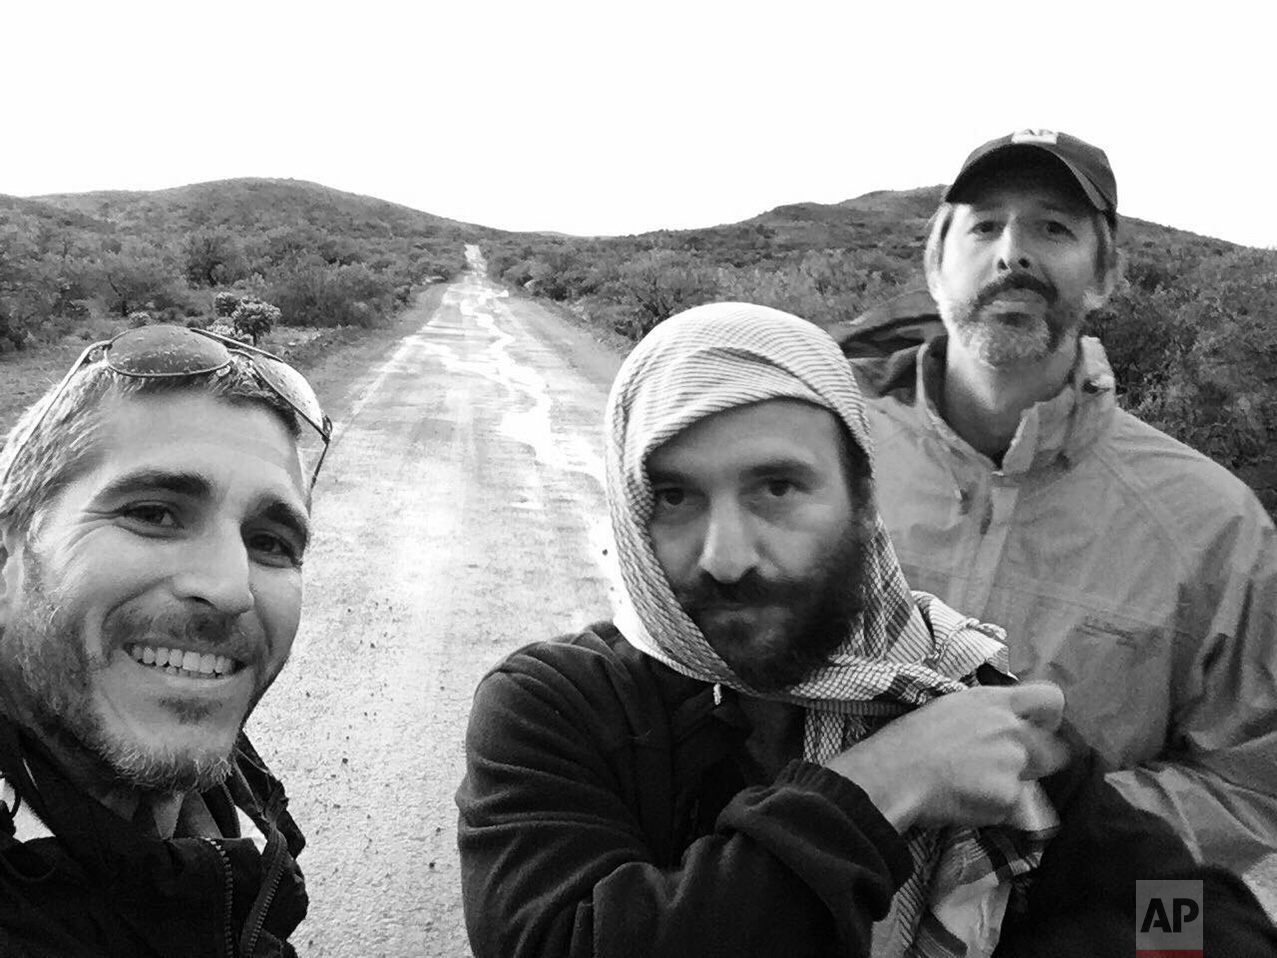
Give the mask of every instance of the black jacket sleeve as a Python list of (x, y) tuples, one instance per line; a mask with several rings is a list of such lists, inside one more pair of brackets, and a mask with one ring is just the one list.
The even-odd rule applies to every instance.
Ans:
[(1222, 869), (1198, 865), (1171, 826), (1160, 817), (1131, 805), (1104, 777), (1105, 770), (1093, 752), (1043, 783), (1061, 814), (1061, 830), (1048, 847), (1028, 893), (1026, 907), (1005, 921), (997, 958), (1028, 958), (1047, 955), (1060, 958), (1128, 958), (1136, 954), (1136, 881), (1152, 879), (1195, 879), (1203, 881), (1202, 916), (1205, 954), (1242, 958), (1277, 956), (1277, 931), (1251, 892), (1238, 877)]
[(459, 840), (466, 921), (475, 958), (567, 958), (645, 956), (858, 956), (867, 954), (873, 922), (886, 914), (893, 894), (910, 872), (909, 854), (903, 841), (858, 788), (824, 767), (793, 761), (770, 785), (746, 788), (725, 805), (712, 832), (691, 841), (677, 861), (663, 862), (635, 811), (636, 795), (670, 792), (669, 779), (636, 780), (636, 752), (662, 748), (659, 728), (638, 734), (624, 713), (633, 706), (598, 694), (597, 682), (573, 682), (541, 660), (518, 654), (480, 683), (467, 734), (467, 773), (457, 796), (460, 812)]

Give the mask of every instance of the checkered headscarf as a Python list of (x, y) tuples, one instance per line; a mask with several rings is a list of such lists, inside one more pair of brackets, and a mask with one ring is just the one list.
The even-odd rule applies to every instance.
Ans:
[[(615, 624), (633, 645), (684, 675), (754, 694), (721, 659), (680, 606), (658, 561), (647, 529), (655, 504), (645, 465), (655, 449), (701, 419), (726, 410), (774, 399), (802, 400), (833, 412), (871, 461), (873, 451), (861, 397), (850, 368), (834, 341), (814, 325), (779, 310), (737, 302), (695, 307), (663, 322), (631, 352), (613, 384), (606, 411), (607, 493), (625, 596)], [(910, 592), (880, 518), (875, 511), (866, 549), (866, 607), (829, 663), (786, 693), (769, 696), (806, 706), (804, 757), (821, 763), (865, 736), (883, 721), (939, 696), (974, 684), (973, 672), (985, 662), (1006, 673), (1007, 654), (1001, 630), (960, 615), (930, 595)], [(892, 913), (875, 931), (875, 956), (959, 956), (967, 951), (947, 930), (974, 913), (988, 914), (987, 895), (1006, 895), (999, 883), (1035, 867), (1054, 816), (1036, 786), (1028, 791), (1042, 830), (980, 829), (915, 830), (907, 836), (916, 867), (894, 901)], [(969, 903), (957, 911), (945, 904), (957, 896)], [(986, 896), (969, 894), (976, 883), (989, 886)]]

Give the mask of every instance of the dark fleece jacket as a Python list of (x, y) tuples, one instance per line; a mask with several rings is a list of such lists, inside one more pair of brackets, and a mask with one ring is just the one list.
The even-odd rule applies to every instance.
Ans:
[(72, 785), (40, 749), (5, 720), (0, 720), (0, 772), (55, 837), (21, 841), (15, 836), (12, 810), (0, 803), (0, 956), (17, 958), (292, 958), (296, 953), (286, 940), (307, 913), (307, 895), (295, 859), (305, 842), (287, 810), (284, 791), (242, 734), (236, 745), (232, 778), (201, 795), (224, 836), (240, 835), (236, 806), (245, 811), (267, 841), (262, 852), (246, 837), (157, 839), (148, 835)]
[[(467, 773), (457, 795), (465, 915), (475, 958), (606, 958), (868, 956), (874, 921), (881, 919), (911, 866), (906, 844), (857, 786), (819, 765), (795, 759), (772, 780), (763, 779), (744, 746), (752, 729), (734, 694), (680, 675), (630, 646), (609, 623), (600, 623), (577, 635), (523, 648), (494, 669), (478, 687), (467, 738)], [(1107, 784), (1093, 758), (1085, 754), (1066, 770), (1043, 782), (1064, 821), (1027, 893), (1014, 896), (997, 956), (1122, 956), (1135, 954), (1135, 880), (1180, 877), (1204, 879), (1207, 955), (1277, 955), (1277, 934), (1243, 883), (1224, 872), (1198, 869), (1167, 825), (1129, 805)]]

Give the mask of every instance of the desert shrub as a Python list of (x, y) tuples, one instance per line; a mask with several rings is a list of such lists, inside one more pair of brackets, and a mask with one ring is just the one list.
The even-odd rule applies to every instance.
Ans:
[(912, 265), (876, 251), (863, 252), (838, 249), (806, 252), (801, 257), (765, 268), (757, 266), (743, 268), (723, 267), (718, 272), (718, 285), (724, 299), (756, 303), (784, 310), (823, 325), (853, 317), (895, 293), (915, 273)]
[(569, 250), (552, 250), (534, 258), (526, 265), (527, 279), (522, 285), (535, 294), (560, 302), (575, 299), (593, 292), (597, 287), (597, 281), (590, 264), (581, 256)]
[(292, 227), (278, 227), (246, 242), (245, 253), (250, 270), (268, 275), (278, 270), (285, 270), (295, 267), (314, 252), (313, 232)]
[(433, 247), (424, 252), (413, 254), (407, 261), (406, 269), (400, 270), (393, 266), (390, 272), (402, 272), (404, 279), (414, 284), (424, 284), (448, 281), (461, 273), (465, 268), (466, 264), (463, 247), (455, 242), (444, 245)]
[(187, 235), (183, 243), (181, 252), (186, 279), (192, 286), (214, 287), (231, 283), (240, 278), (248, 268), (240, 242), (226, 230), (200, 230)]
[(14, 317), (8, 310), (7, 304), (0, 299), (0, 354), (9, 351), (23, 348), (27, 340), (29, 333), (25, 322)]
[(29, 288), (0, 293), (0, 350), (22, 349), (30, 340), (35, 339), (48, 324), (50, 299), (37, 288)]
[(319, 263), (312, 262), (298, 265), (288, 270), (282, 270), (274, 276), (269, 288), (268, 298), (282, 310), (281, 323), (288, 325), (305, 325), (317, 318), (324, 308), (326, 275), (327, 269)]
[(1183, 362), (1195, 343), (1198, 331), (1187, 310), (1191, 294), (1173, 285), (1156, 285), (1150, 290), (1129, 282), (1116, 292), (1104, 309), (1089, 318), (1086, 332), (1098, 337), (1104, 345), (1117, 382), (1119, 394), (1129, 409), (1139, 409), (1162, 392), (1175, 370)]
[(215, 316), (229, 318), (240, 305), (241, 298), (239, 294), (229, 291), (219, 291), (214, 296), (214, 312)]
[(365, 251), (354, 239), (346, 235), (323, 232), (317, 233), (312, 248), (329, 266), (347, 266), (364, 262), (365, 258)]
[(515, 246), (484, 246), (488, 275), (509, 286), (522, 289), (531, 294), (560, 302), (575, 300), (595, 293), (602, 282), (608, 265), (618, 264), (622, 259), (614, 251), (605, 256), (594, 256), (595, 248), (587, 241), (569, 241), (547, 238), (535, 243), (526, 243)]
[(1277, 312), (1277, 253), (1255, 250), (1241, 250), (1191, 259), (1185, 253), (1178, 261), (1191, 264), (1183, 273), (1162, 275), (1155, 284), (1138, 278), (1123, 288), (1093, 325), (1108, 351), (1118, 382), (1121, 402), (1142, 418), (1234, 471), (1254, 489), (1270, 512), (1277, 513), (1277, 343), (1277, 326), (1270, 321)]
[(525, 247), (526, 252), (521, 255), (521, 251), (512, 247), (483, 244), (482, 251), (486, 262), (487, 274), (498, 281), (513, 282), (505, 275), (521, 262), (525, 262), (531, 251)]
[(253, 299), (246, 299), (241, 301), (230, 317), (230, 324), (237, 332), (250, 338), (253, 345), (257, 345), (260, 338), (270, 332), (278, 322), (281, 316), (281, 310), (272, 304)]
[(552, 300), (584, 304), (591, 316), (631, 337), (637, 337), (675, 311), (715, 298), (759, 302), (818, 320), (846, 317), (866, 308), (918, 275), (916, 258), (901, 257), (878, 249), (807, 249), (777, 240), (773, 229), (760, 225), (741, 225), (684, 233), (661, 231), (643, 236), (606, 239), (558, 239), (516, 244), (488, 243), (484, 248), (490, 275), (504, 283)]
[(36, 336), (54, 312), (59, 281), (57, 272), (42, 251), (37, 236), (38, 225), (33, 218), (0, 210), (0, 263), (0, 351), (21, 349)]
[(533, 277), (532, 267), (534, 260), (528, 259), (519, 259), (511, 262), (503, 267), (499, 263), (493, 273), (494, 277), (507, 284), (516, 287), (527, 288)]
[(587, 296), (576, 302), (571, 308), (588, 323), (597, 328), (615, 332), (633, 341), (640, 339), (644, 334), (632, 308), (602, 296)]
[(137, 242), (117, 243), (104, 241), (102, 250), (95, 263), (97, 289), (107, 309), (122, 318), (139, 309), (161, 309), (185, 303), (185, 288), (171, 260), (157, 247)]
[(325, 327), (348, 325), (367, 327), (375, 325), (382, 312), (393, 307), (395, 287), (391, 281), (361, 264), (333, 267), (310, 261), (280, 275), (269, 286), (268, 298), (281, 310), (281, 323), (288, 325), (309, 325)]
[(615, 330), (637, 341), (656, 325), (676, 312), (718, 298), (719, 289), (712, 271), (696, 265), (688, 254), (665, 250), (657, 250), (642, 255), (610, 272), (598, 286), (598, 292), (625, 308), (625, 319)]

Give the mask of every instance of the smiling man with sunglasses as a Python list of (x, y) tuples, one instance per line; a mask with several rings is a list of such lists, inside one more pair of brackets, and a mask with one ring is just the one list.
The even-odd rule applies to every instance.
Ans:
[[(286, 662), (299, 624), (311, 492), (332, 427), (301, 374), (269, 354), (192, 329), (158, 326), (130, 331), (88, 348), (64, 379), (21, 418), (0, 455), (0, 949), (5, 956), (294, 955), (286, 939), (305, 915), (307, 899), (295, 858), (304, 840), (286, 810), (283, 791), (242, 734), (244, 722)], [(310, 463), (304, 449), (314, 436), (320, 450)]]

